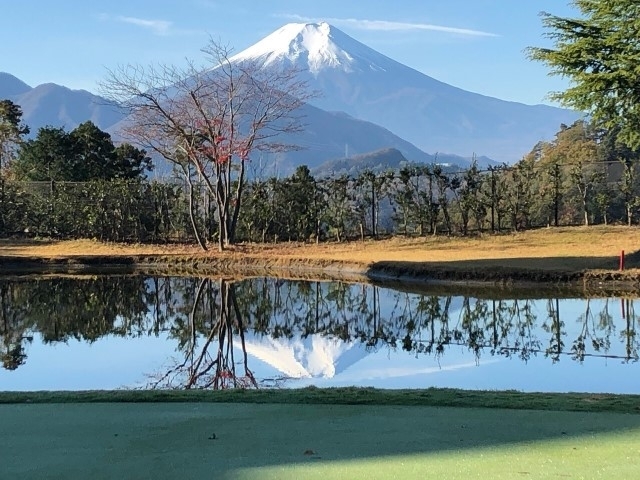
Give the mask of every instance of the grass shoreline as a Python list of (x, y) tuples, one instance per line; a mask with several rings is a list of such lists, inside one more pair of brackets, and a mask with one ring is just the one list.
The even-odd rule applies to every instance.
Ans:
[[(467, 238), (457, 237), (397, 238), (361, 242), (321, 243), (238, 244), (224, 252), (202, 251), (195, 245), (133, 245), (108, 243), (92, 240), (59, 241), (50, 239), (0, 239), (0, 272), (17, 274), (38, 273), (46, 274), (67, 273), (85, 274), (114, 273), (142, 273), (181, 275), (193, 274), (224, 277), (273, 276), (294, 278), (372, 280), (376, 281), (399, 280), (418, 283), (456, 282), (462, 284), (474, 283), (504, 285), (529, 283), (535, 286), (546, 284), (596, 288), (604, 285), (625, 290), (640, 291), (640, 229), (636, 227), (616, 226), (595, 226), (540, 229), (514, 233)], [(626, 251), (626, 269), (618, 270), (621, 251)]]
[(232, 257), (214, 257), (183, 255), (168, 257), (164, 255), (74, 255), (50, 257), (43, 256), (21, 257), (0, 255), (0, 270), (3, 275), (47, 275), (66, 274), (87, 275), (110, 274), (139, 274), (180, 276), (189, 275), (218, 277), (237, 279), (260, 276), (267, 276), (300, 280), (339, 280), (363, 282), (401, 282), (420, 285), (448, 285), (486, 287), (548, 288), (565, 287), (604, 292), (640, 292), (640, 269), (633, 267), (624, 271), (598, 268), (590, 269), (559, 270), (542, 268), (510, 267), (499, 265), (480, 268), (443, 264), (438, 265), (415, 262), (391, 262), (383, 261), (370, 264), (327, 259), (315, 260), (292, 258), (273, 259), (258, 256)]
[(254, 390), (236, 389), (212, 391), (208, 390), (115, 390), (79, 391), (0, 392), (0, 405), (73, 403), (214, 403), (287, 404), (334, 405), (376, 405), (487, 408), (526, 410), (590, 412), (610, 412), (630, 414), (640, 414), (640, 395), (622, 394), (558, 393), (544, 393), (509, 391), (484, 391), (440, 388), (392, 390), (362, 387), (320, 388), (308, 387), (299, 389), (262, 389)]

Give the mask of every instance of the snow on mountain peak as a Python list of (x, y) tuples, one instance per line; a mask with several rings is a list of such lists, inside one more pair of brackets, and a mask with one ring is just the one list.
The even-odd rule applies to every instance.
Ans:
[(268, 65), (278, 61), (287, 61), (309, 70), (314, 75), (326, 68), (339, 69), (349, 72), (360, 69), (385, 70), (380, 60), (386, 58), (325, 22), (318, 23), (291, 23), (282, 27), (252, 46), (233, 57), (233, 61), (258, 60), (264, 65)]

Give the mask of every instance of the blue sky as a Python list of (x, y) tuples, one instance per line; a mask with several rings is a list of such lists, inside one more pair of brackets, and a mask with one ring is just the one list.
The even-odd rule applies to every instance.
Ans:
[(361, 0), (325, 0), (321, 2), (297, 0), (234, 0), (139, 0), (99, 2), (68, 0), (54, 2), (47, 0), (24, 0), (4, 3), (0, 17), (0, 71), (9, 72), (32, 86), (48, 82), (96, 92), (108, 69), (123, 64), (147, 64), (152, 63), (183, 64), (186, 57), (197, 61), (202, 58), (200, 50), (211, 36), (231, 46), (238, 53), (286, 23), (305, 21), (327, 21), (351, 36), (390, 57), (437, 79), (467, 90), (503, 99), (532, 104), (550, 102), (544, 97), (549, 91), (566, 89), (566, 80), (548, 76), (546, 66), (527, 61), (523, 52), (526, 46), (548, 46), (538, 13), (544, 11), (563, 16), (577, 16), (577, 11), (564, 0)]

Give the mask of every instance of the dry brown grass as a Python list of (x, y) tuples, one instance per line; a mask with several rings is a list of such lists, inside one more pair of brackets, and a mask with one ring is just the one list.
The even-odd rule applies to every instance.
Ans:
[[(38, 240), (0, 241), (0, 257), (32, 257), (50, 259), (86, 256), (124, 256), (157, 255), (166, 259), (232, 261), (236, 260), (262, 262), (276, 266), (294, 261), (299, 265), (312, 265), (343, 264), (364, 269), (381, 263), (407, 268), (459, 270), (493, 269), (553, 271), (617, 270), (620, 251), (632, 254), (640, 248), (640, 229), (635, 227), (613, 226), (582, 227), (542, 229), (503, 235), (489, 235), (473, 238), (396, 238), (376, 241), (310, 244), (294, 243), (264, 244), (240, 244), (221, 254), (214, 250), (204, 252), (194, 245), (133, 245), (106, 243), (90, 240), (58, 241)], [(640, 267), (639, 255), (630, 255), (626, 261), (629, 268)]]

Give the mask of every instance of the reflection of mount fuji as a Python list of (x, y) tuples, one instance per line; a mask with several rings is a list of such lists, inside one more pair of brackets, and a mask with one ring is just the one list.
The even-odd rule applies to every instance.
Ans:
[(332, 378), (339, 374), (369, 355), (365, 344), (359, 341), (350, 341), (346, 342), (336, 337), (331, 337), (318, 334), (310, 335), (305, 338), (298, 337), (288, 338), (275, 338), (247, 333), (245, 339), (247, 353), (277, 369), (284, 376), (290, 378)]

